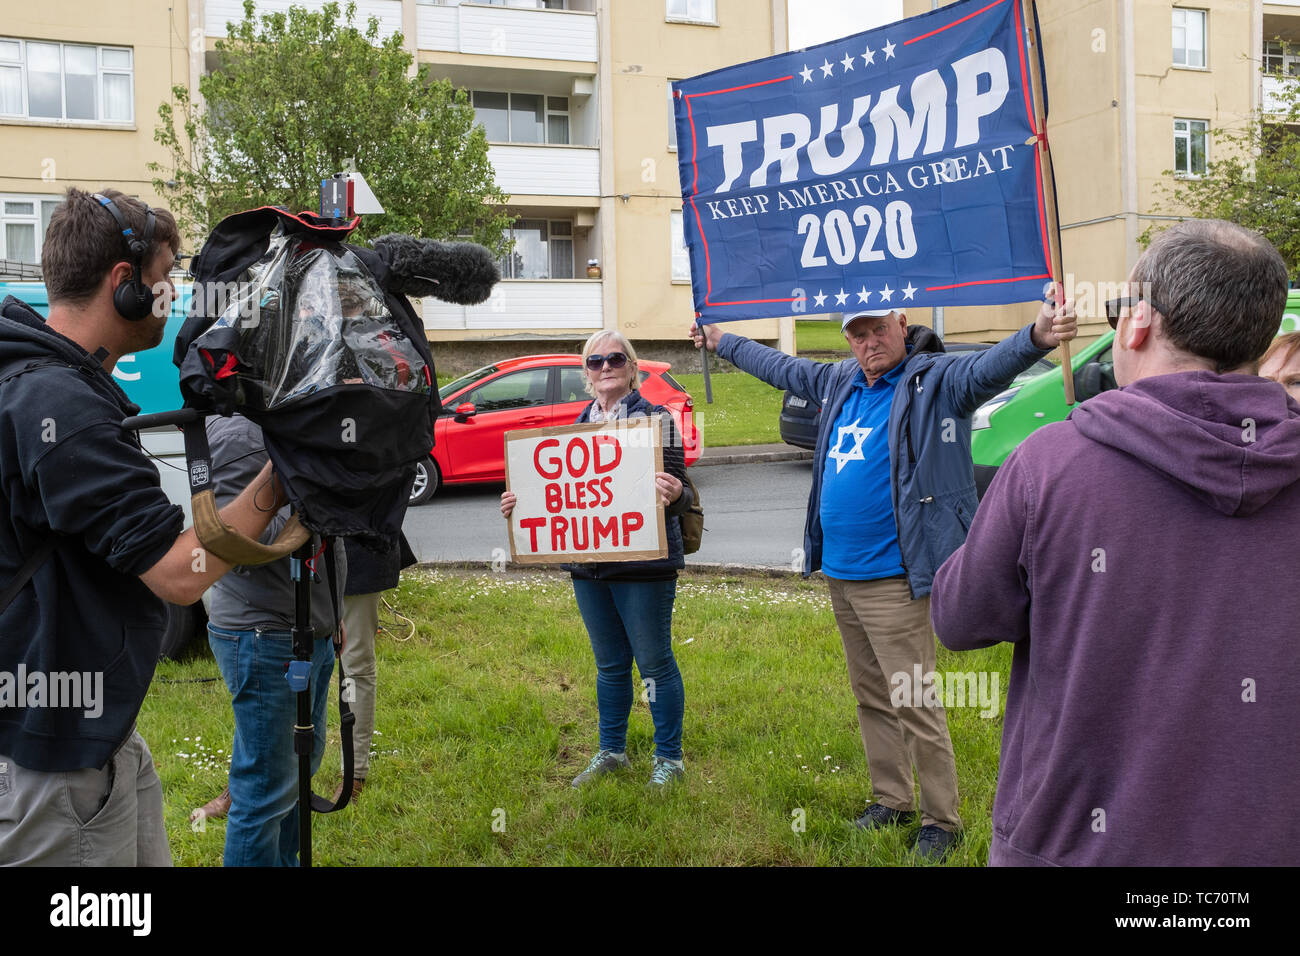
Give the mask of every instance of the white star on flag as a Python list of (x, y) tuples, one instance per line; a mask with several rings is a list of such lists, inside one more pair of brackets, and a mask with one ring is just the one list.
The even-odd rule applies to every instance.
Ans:
[(833, 66), (828, 60), (824, 60), (823, 64), (820, 68), (826, 77), (831, 77), (833, 74)]
[[(838, 431), (837, 442), (835, 448), (828, 452), (828, 456), (836, 461), (836, 474), (840, 473), (847, 463), (854, 460), (866, 461), (862, 449), (863, 443), (873, 430), (871, 427), (859, 427), (860, 417), (851, 426), (841, 426)], [(854, 441), (853, 448), (846, 452), (841, 450), (847, 433)]]
[(812, 70), (805, 65), (802, 71), (796, 71), (802, 76), (804, 83), (810, 82), (812, 78)]
[(909, 282), (907, 286), (903, 290), (906, 300), (912, 300), (917, 289)]
[(819, 290), (818, 294), (814, 297), (815, 305), (820, 308), (824, 303), (827, 297), (826, 295)]
[(874, 65), (874, 52), (868, 45), (862, 57), (866, 65)]
[(860, 302), (863, 303), (867, 303), (871, 292), (865, 289), (865, 284), (857, 294)]
[(880, 292), (881, 297), (884, 301), (889, 302), (895, 290), (892, 290), (887, 284)]
[(841, 289), (839, 293), (835, 296), (837, 305), (842, 305), (846, 303), (848, 296), (848, 294)]
[(895, 45), (888, 41), (883, 48), (887, 60), (894, 57)]
[(854, 62), (853, 57), (846, 53), (845, 57), (841, 62), (846, 72), (854, 69)]

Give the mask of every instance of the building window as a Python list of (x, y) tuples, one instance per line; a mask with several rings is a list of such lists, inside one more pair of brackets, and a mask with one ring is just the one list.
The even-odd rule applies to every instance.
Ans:
[(671, 278), (675, 281), (691, 281), (691, 271), (688, 251), (684, 239), (682, 211), (674, 211), (670, 213), (671, 271)]
[(672, 85), (674, 80), (667, 80), (668, 88), (667, 92), (668, 100), (668, 146), (669, 150), (677, 150), (677, 141), (675, 105)]
[(1206, 174), (1208, 162), (1207, 151), (1208, 121), (1192, 119), (1176, 119), (1174, 121), (1174, 152), (1175, 158), (1174, 171), (1177, 176), (1188, 177), (1198, 177)]
[(569, 97), (530, 93), (474, 91), (471, 96), (477, 122), (483, 126), (489, 142), (568, 144), (570, 139)]
[(1207, 10), (1176, 9), (1172, 10), (1172, 65), (1193, 68), (1205, 68), (1207, 63), (1206, 54), (1206, 34)]
[(0, 194), (0, 260), (39, 265), (44, 236), (54, 210), (62, 200), (56, 196)]
[(667, 0), (667, 18), (671, 20), (681, 20), (695, 22), (716, 23), (715, 0)]
[(92, 123), (98, 122), (129, 123), (133, 121), (133, 51), (129, 48), (96, 46), (0, 38), (0, 115), (37, 119), (64, 120)]
[(539, 220), (520, 219), (504, 235), (514, 241), (513, 249), (500, 260), (501, 277), (507, 279), (574, 279), (573, 223), (568, 220)]
[(1292, 77), (1300, 76), (1300, 46), (1275, 40), (1265, 42), (1264, 46), (1263, 67), (1265, 74), (1279, 74)]

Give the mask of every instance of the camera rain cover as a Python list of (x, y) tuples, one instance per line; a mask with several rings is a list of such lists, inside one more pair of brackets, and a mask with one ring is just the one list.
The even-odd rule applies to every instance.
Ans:
[(240, 413), (261, 425), (269, 456), (304, 525), (323, 536), (354, 536), (375, 543), (400, 531), (416, 465), (430, 453), (438, 401), (431, 360), (422, 327), (405, 296), (384, 286), (388, 266), (375, 251), (342, 243), (357, 221), (338, 226), (307, 213), (295, 215), (272, 206), (227, 217), (210, 236), (192, 270), (196, 282), (189, 316), (177, 340), (174, 358), (181, 372), (181, 390), (187, 406), (222, 415)]

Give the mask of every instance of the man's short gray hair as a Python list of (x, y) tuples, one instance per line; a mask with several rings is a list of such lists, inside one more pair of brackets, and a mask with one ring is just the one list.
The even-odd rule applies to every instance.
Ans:
[(1139, 259), (1134, 271), (1134, 280), (1149, 289), (1150, 298), (1160, 305), (1165, 336), (1179, 350), (1214, 362), (1219, 373), (1257, 362), (1278, 332), (1286, 302), (1289, 276), (1283, 259), (1269, 241), (1256, 232), (1223, 220), (1186, 220), (1163, 231)]

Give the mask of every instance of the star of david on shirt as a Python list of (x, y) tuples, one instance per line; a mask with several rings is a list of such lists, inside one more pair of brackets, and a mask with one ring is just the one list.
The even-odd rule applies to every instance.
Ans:
[[(866, 461), (862, 449), (863, 443), (873, 430), (871, 427), (859, 427), (860, 417), (852, 425), (840, 427), (838, 431), (837, 443), (834, 449), (829, 451), (828, 456), (836, 460), (836, 474), (840, 473), (848, 462), (854, 460)], [(846, 434), (850, 436), (854, 442), (852, 449), (846, 452), (842, 450)]]

